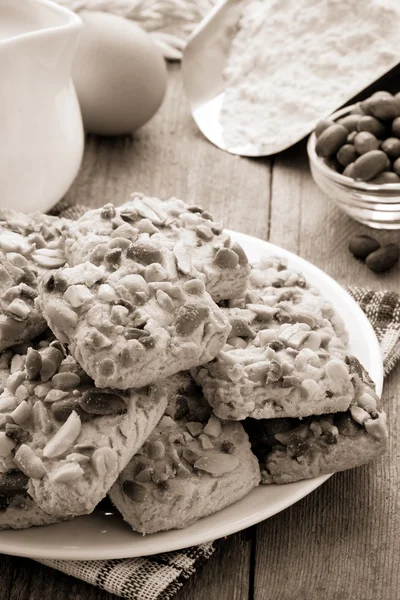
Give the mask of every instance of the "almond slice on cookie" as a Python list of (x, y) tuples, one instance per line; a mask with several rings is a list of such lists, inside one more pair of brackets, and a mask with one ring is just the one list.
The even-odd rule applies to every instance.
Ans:
[[(25, 527), (43, 522), (51, 522), (90, 513), (104, 496), (132, 456), (141, 446), (164, 412), (167, 401), (166, 393), (158, 386), (126, 391), (97, 388), (60, 342), (50, 338), (29, 346), (20, 354), (8, 352), (8, 374), (0, 400), (0, 528)], [(27, 509), (24, 518), (13, 512), (16, 508)]]
[(37, 282), (39, 274), (64, 266), (65, 258), (61, 247), (62, 243), (61, 231), (65, 225), (66, 220), (37, 213), (27, 215), (10, 210), (0, 209), (0, 351), (12, 346), (32, 339), (46, 329), (47, 325), (42, 315), (35, 306), (34, 302), (37, 295)]
[(202, 517), (209, 515), (235, 502), (250, 492), (261, 481), (257, 460), (251, 451), (247, 435), (241, 423), (225, 422), (213, 415), (200, 390), (188, 374), (181, 373), (160, 384), (168, 391), (168, 407), (165, 414), (140, 450), (132, 459), (109, 492), (109, 496), (116, 507), (134, 530), (147, 534), (159, 531), (187, 527)]
[(260, 461), (262, 483), (287, 483), (344, 470), (364, 464), (383, 454), (387, 450), (388, 434), (386, 423), (386, 415), (365, 371), (361, 383), (357, 388), (355, 401), (346, 412), (340, 412), (301, 419), (281, 419), (261, 420), (247, 419), (243, 423), (251, 442), (253, 451)]
[(201, 206), (187, 204), (181, 200), (173, 198), (164, 201), (135, 192), (129, 202), (119, 207), (109, 204), (101, 208), (89, 211), (75, 222), (71, 222), (65, 232), (65, 250), (68, 262), (72, 266), (89, 261), (97, 266), (104, 265), (110, 272), (120, 267), (131, 270), (132, 263), (145, 259), (149, 265), (152, 258), (148, 253), (145, 257), (146, 244), (160, 248), (166, 262), (165, 271), (152, 269), (146, 275), (147, 281), (175, 280), (183, 277), (201, 279), (204, 283), (207, 291), (215, 301), (239, 296), (246, 287), (249, 271), (248, 260), (242, 248), (236, 243), (232, 243), (229, 235), (223, 231), (222, 224), (214, 221), (213, 217)]
[(163, 253), (150, 244), (141, 247), (142, 261), (151, 263), (146, 266), (139, 265), (136, 273), (128, 272), (122, 267), (110, 274), (103, 266), (97, 266), (89, 262), (69, 268), (60, 269), (43, 281), (40, 287), (39, 305), (50, 327), (59, 340), (69, 344), (70, 352), (92, 378), (97, 386), (124, 389), (143, 386), (159, 379), (213, 359), (224, 345), (230, 330), (228, 318), (207, 293), (201, 280), (193, 279), (177, 284), (167, 280), (146, 282), (146, 268), (164, 268)]
[(250, 286), (243, 299), (230, 302), (223, 310), (230, 320), (231, 331), (226, 344), (215, 360), (193, 370), (193, 374), (217, 416), (225, 419), (242, 420), (248, 417), (256, 419), (269, 419), (285, 417), (297, 418), (326, 413), (346, 411), (355, 400), (357, 386), (360, 380), (357, 370), (353, 371), (354, 359), (348, 353), (345, 342), (347, 337), (343, 324), (330, 303), (314, 288), (309, 287), (302, 275), (288, 269), (281, 259), (267, 257), (260, 265), (253, 266), (250, 276)]

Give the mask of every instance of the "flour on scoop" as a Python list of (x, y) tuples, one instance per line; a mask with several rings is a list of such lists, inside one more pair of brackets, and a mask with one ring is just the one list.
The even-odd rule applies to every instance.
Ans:
[(245, 154), (267, 155), (285, 149), (309, 133), (320, 119), (328, 115), (399, 62), (400, 24), (400, 6), (391, 0), (301, 0), (295, 2), (288, 0), (251, 0), (245, 4), (232, 45), (225, 73), (227, 84), (220, 118), (227, 148)]

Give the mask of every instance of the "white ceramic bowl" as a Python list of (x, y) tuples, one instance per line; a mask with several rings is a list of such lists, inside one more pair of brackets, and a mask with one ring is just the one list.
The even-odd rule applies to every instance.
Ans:
[[(339, 208), (356, 220), (370, 227), (380, 229), (400, 229), (400, 184), (396, 183), (386, 184), (372, 184), (355, 180), (339, 173), (327, 165), (322, 158), (317, 155), (315, 150), (316, 140), (315, 132), (309, 138), (307, 148), (311, 172), (314, 180), (317, 184)], [(355, 105), (351, 105), (336, 112), (328, 118), (334, 121), (347, 115)]]

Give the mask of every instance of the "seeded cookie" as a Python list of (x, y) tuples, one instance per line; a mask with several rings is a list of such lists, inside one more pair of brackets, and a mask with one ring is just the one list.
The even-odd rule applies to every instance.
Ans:
[(302, 273), (288, 267), (286, 258), (274, 256), (263, 256), (259, 263), (252, 265), (247, 289), (244, 297), (231, 300), (226, 306), (244, 308), (249, 305), (258, 311), (260, 321), (266, 321), (269, 314), (273, 314), (276, 319), (283, 323), (296, 321), (315, 324), (327, 321), (332, 325), (336, 335), (343, 343), (347, 343), (348, 336), (343, 319), (335, 310), (331, 302), (322, 296), (320, 290), (308, 283)]
[(212, 215), (199, 206), (186, 204), (175, 198), (165, 201), (135, 193), (129, 202), (119, 207), (108, 204), (102, 208), (89, 211), (78, 220), (70, 223), (65, 236), (65, 251), (69, 265), (73, 266), (88, 260), (97, 266), (104, 264), (110, 272), (122, 266), (130, 272), (135, 272), (135, 262), (151, 266), (143, 272), (146, 281), (175, 281), (179, 279), (197, 278), (204, 282), (208, 293), (216, 300), (238, 297), (246, 287), (249, 270), (247, 257), (238, 243), (232, 243), (228, 234), (224, 233), (222, 224), (214, 221)]
[[(29, 347), (25, 354), (9, 354), (9, 375), (0, 398), (0, 506), (0, 528), (35, 525), (43, 512), (58, 520), (90, 513), (104, 496), (132, 456), (140, 447), (165, 411), (167, 399), (165, 393), (158, 387), (154, 386), (134, 391), (125, 391), (95, 388), (92, 380), (86, 375), (60, 342), (47, 339)], [(15, 520), (13, 512), (7, 513), (8, 508), (18, 508), (15, 504), (15, 496), (25, 510), (25, 517)]]
[[(214, 360), (194, 370), (194, 375), (217, 416), (227, 419), (241, 420), (246, 418), (265, 419), (285, 417), (299, 417), (347, 410), (354, 399), (354, 381), (344, 340), (346, 336), (344, 328), (330, 305), (317, 290), (307, 288), (303, 276), (278, 266), (277, 259), (266, 259), (263, 265), (271, 265), (264, 269), (253, 267), (250, 277), (254, 284), (255, 275), (260, 278), (256, 288), (250, 287), (243, 300), (229, 302), (230, 308), (224, 308), (231, 324), (231, 331), (226, 345)], [(282, 273), (282, 281), (275, 280)], [(260, 286), (263, 280), (265, 287)]]
[(72, 354), (100, 388), (105, 386), (124, 389), (143, 386), (164, 377), (205, 362), (214, 358), (226, 341), (230, 328), (228, 318), (205, 291), (203, 281), (192, 279), (179, 286), (167, 281), (147, 282), (143, 276), (138, 274), (125, 274), (123, 268), (110, 274), (103, 266), (96, 266), (89, 262), (70, 268), (59, 269), (41, 284), (39, 304), (50, 327), (59, 340), (68, 344)]
[(180, 373), (164, 383), (169, 398), (166, 413), (143, 446), (123, 471), (109, 493), (111, 499), (126, 521), (137, 531), (144, 533), (187, 527), (199, 519), (235, 502), (250, 492), (261, 481), (257, 460), (251, 451), (248, 438), (241, 424), (222, 421), (213, 415), (201, 392), (189, 375)]
[(45, 329), (47, 325), (41, 314), (34, 306), (34, 300), (37, 295), (37, 278), (40, 273), (63, 266), (65, 261), (60, 245), (62, 241), (61, 231), (66, 222), (57, 218), (39, 214), (27, 215), (8, 210), (0, 209), (0, 351), (8, 347), (33, 338)]
[(262, 479), (262, 483), (286, 483), (344, 470), (364, 464), (383, 454), (387, 448), (387, 438), (386, 415), (380, 407), (380, 401), (374, 390), (368, 377), (363, 376), (364, 386), (360, 384), (357, 389), (355, 402), (348, 411), (300, 419), (245, 420), (243, 424), (250, 438), (253, 451), (260, 461)]

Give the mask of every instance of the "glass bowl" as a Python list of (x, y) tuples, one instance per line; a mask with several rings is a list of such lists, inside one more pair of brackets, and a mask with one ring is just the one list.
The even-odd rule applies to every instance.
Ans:
[[(324, 160), (317, 155), (315, 150), (316, 140), (315, 132), (308, 139), (307, 149), (312, 177), (321, 190), (326, 193), (337, 206), (354, 219), (370, 227), (380, 229), (400, 229), (400, 183), (380, 184), (371, 184), (354, 180), (335, 171), (325, 164)], [(334, 121), (347, 115), (355, 105), (343, 108), (328, 117)]]

